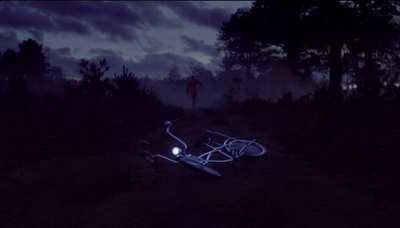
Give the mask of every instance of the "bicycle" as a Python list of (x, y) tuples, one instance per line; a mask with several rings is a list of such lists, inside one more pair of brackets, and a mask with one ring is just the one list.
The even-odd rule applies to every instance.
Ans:
[[(177, 164), (179, 163), (200, 172), (216, 177), (221, 177), (222, 175), (214, 169), (208, 166), (209, 163), (228, 163), (237, 161), (240, 157), (258, 157), (266, 154), (267, 150), (264, 146), (257, 142), (256, 139), (238, 138), (233, 137), (214, 131), (206, 130), (206, 136), (194, 143), (195, 147), (205, 146), (212, 149), (198, 156), (187, 153), (187, 147), (186, 143), (170, 132), (170, 128), (176, 124), (180, 119), (176, 119), (172, 124), (169, 120), (165, 122), (166, 130), (167, 133), (183, 145), (183, 149), (176, 147), (172, 147), (172, 154), (175, 156), (175, 160), (159, 154), (152, 154), (149, 150), (149, 143), (145, 141), (140, 142), (139, 155), (147, 159), (155, 165), (156, 170), (158, 171), (157, 158), (162, 158), (166, 160)], [(220, 136), (227, 139), (222, 143), (213, 140), (213, 136)]]

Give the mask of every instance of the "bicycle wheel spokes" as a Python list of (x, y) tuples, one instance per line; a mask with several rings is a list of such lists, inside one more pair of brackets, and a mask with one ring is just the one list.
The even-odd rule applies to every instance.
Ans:
[(203, 154), (198, 157), (205, 160), (209, 163), (222, 163), (231, 162), (233, 159), (234, 158), (221, 150), (223, 149), (217, 149), (210, 151)]
[(235, 150), (239, 155), (243, 154), (244, 156), (248, 156), (253, 157), (260, 156), (266, 154), (267, 150), (264, 146), (258, 143), (253, 140), (245, 139), (227, 139), (224, 144), (227, 145), (226, 149), (231, 153)]

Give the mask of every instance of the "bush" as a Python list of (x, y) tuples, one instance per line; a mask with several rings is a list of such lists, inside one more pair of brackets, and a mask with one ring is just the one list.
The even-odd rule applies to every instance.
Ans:
[(123, 66), (123, 73), (119, 76), (115, 74), (115, 78), (113, 80), (117, 87), (113, 89), (113, 96), (114, 100), (123, 105), (128, 106), (137, 106), (150, 104), (157, 100), (156, 96), (154, 92), (149, 91), (144, 87), (141, 88), (138, 80), (133, 73), (127, 71), (129, 70)]

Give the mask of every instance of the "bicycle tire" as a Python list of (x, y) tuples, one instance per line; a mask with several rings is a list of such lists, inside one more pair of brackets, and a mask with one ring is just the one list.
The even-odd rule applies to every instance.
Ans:
[(224, 145), (230, 145), (226, 147), (227, 151), (230, 152), (229, 149), (232, 148), (239, 149), (239, 150), (245, 146), (245, 144), (251, 143), (247, 148), (244, 154), (242, 155), (250, 157), (256, 157), (261, 156), (267, 153), (267, 149), (264, 146), (257, 142), (253, 142), (253, 140), (242, 138), (237, 138), (233, 139), (229, 139), (224, 142)]
[(221, 174), (217, 171), (205, 165), (193, 160), (189, 158), (184, 157), (180, 157), (180, 162), (182, 162), (182, 164), (188, 167), (194, 169), (192, 170), (198, 171), (204, 174), (210, 175), (216, 177), (221, 177)]

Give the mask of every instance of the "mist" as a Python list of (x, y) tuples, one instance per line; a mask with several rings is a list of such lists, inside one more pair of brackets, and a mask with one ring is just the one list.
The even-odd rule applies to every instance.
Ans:
[[(271, 67), (269, 73), (265, 76), (245, 80), (243, 77), (241, 82), (237, 86), (233, 81), (233, 76), (229, 76), (224, 78), (206, 77), (198, 77), (199, 81), (205, 86), (197, 86), (197, 94), (196, 107), (208, 108), (214, 106), (216, 106), (229, 100), (234, 100), (241, 101), (254, 98), (269, 100), (275, 102), (285, 94), (291, 91), (293, 99), (297, 99), (309, 93), (313, 93), (316, 87), (316, 83), (311, 79), (306, 79), (300, 80), (290, 69), (288, 63), (277, 63)], [(192, 108), (192, 100), (189, 93), (185, 92), (189, 78), (185, 78), (174, 81), (162, 80), (154, 80), (147, 78), (139, 79), (141, 86), (156, 93), (163, 103), (176, 106), (183, 108)], [(229, 94), (230, 89), (234, 89), (234, 94)]]

